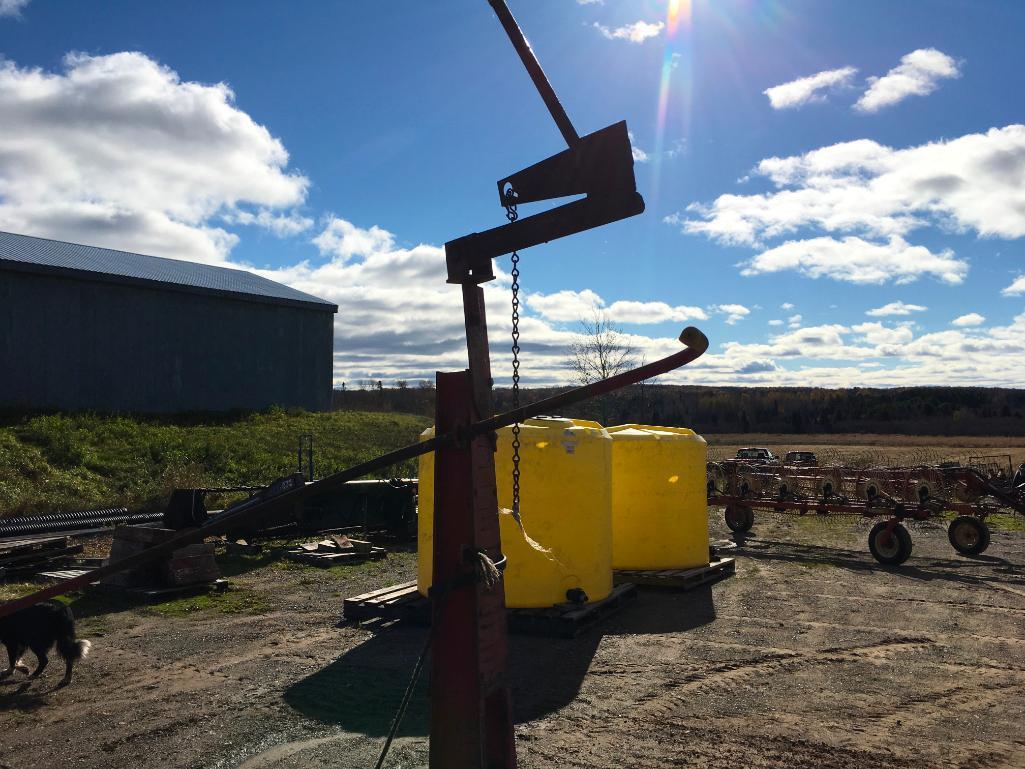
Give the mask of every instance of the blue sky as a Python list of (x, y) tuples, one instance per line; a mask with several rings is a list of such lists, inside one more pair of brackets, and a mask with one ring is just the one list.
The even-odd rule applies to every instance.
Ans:
[[(682, 324), (701, 326), (713, 343), (707, 361), (666, 381), (718, 384), (851, 385), (980, 384), (1020, 386), (1025, 369), (1025, 132), (1021, 94), (1025, 92), (1025, 5), (1011, 2), (850, 3), (734, 1), (512, 0), (512, 7), (581, 134), (626, 118), (634, 137), (637, 184), (649, 208), (639, 217), (523, 252), (528, 373), (532, 383), (567, 381), (566, 362), (581, 319), (598, 303), (648, 360), (670, 350)], [(445, 284), (441, 245), (448, 239), (503, 223), (494, 181), (564, 148), (561, 139), (485, 0), (373, 3), (0, 1), (0, 229), (186, 259), (245, 266), (337, 302), (336, 381), (418, 379), (464, 365), (458, 292)], [(503, 274), (488, 290), (497, 373), (503, 372), (509, 283)]]

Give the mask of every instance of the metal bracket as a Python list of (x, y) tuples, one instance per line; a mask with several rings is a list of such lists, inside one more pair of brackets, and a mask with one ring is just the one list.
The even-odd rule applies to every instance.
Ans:
[(644, 211), (644, 199), (637, 193), (633, 169), (632, 149), (625, 120), (581, 138), (566, 150), (500, 180), (498, 184), (500, 205), (533, 202), (581, 194), (588, 197), (483, 232), (470, 234), (445, 243), (448, 283), (479, 284), (494, 279), (492, 259), (517, 250), (553, 240), (638, 214)]

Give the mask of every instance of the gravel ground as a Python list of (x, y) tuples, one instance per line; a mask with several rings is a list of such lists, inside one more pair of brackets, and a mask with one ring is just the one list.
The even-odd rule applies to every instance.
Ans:
[[(958, 557), (938, 524), (913, 527), (914, 555), (899, 569), (881, 569), (868, 554), (864, 524), (764, 516), (736, 550), (737, 576), (688, 593), (641, 591), (638, 598), (593, 631), (573, 640), (512, 637), (510, 645), (520, 767), (943, 767), (1025, 767), (1025, 531), (995, 531), (989, 551), (977, 558)], [(224, 560), (235, 589), (215, 598), (134, 607), (89, 597), (75, 601), (80, 636), (93, 640), (95, 653), (79, 667), (74, 685), (58, 691), (59, 665), (29, 686), (19, 677), (0, 688), (0, 769), (119, 766), (272, 769), (322, 767), (371, 767), (425, 637), (420, 629), (337, 627), (342, 597), (409, 579), (415, 574), (415, 553), (394, 551), (386, 561), (323, 571), (258, 557)], [(426, 682), (421, 682), (386, 766), (406, 767), (426, 765)], [(711, 536), (726, 537), (717, 512)]]

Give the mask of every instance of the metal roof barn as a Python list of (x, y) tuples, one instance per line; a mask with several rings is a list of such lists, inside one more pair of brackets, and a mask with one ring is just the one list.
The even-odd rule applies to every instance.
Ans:
[(338, 306), (249, 272), (22, 235), (0, 232), (0, 408), (119, 411), (147, 413), (259, 409), (274, 405), (320, 410), (329, 408), (332, 388), (333, 320)]

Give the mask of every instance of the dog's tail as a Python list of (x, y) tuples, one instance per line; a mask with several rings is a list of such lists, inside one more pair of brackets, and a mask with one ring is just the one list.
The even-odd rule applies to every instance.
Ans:
[(61, 657), (67, 661), (72, 663), (86, 658), (91, 648), (91, 642), (87, 640), (76, 640), (73, 615), (68, 607), (64, 607), (63, 616), (57, 640), (57, 650)]
[(67, 661), (73, 662), (85, 659), (88, 655), (92, 645), (90, 641), (86, 640), (76, 640), (72, 637), (65, 636), (58, 639), (57, 646), (58, 651), (61, 657)]

